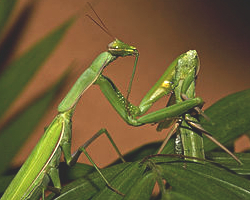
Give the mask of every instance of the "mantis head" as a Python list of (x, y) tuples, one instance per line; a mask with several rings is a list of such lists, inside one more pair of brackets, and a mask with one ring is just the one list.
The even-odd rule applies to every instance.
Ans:
[[(136, 47), (128, 45), (121, 41), (117, 39), (114, 40), (114, 41), (109, 44), (108, 45), (108, 52), (114, 56), (117, 57), (135, 56), (135, 59), (134, 66), (131, 78), (129, 84), (128, 88), (127, 93), (126, 99), (128, 100), (131, 90), (132, 86), (132, 83), (134, 78), (136, 67), (139, 55), (139, 53)], [(127, 108), (127, 105), (126, 106)]]
[(199, 72), (200, 68), (200, 61), (196, 50), (189, 50), (186, 54), (186, 56), (187, 62), (190, 67), (193, 66), (195, 71), (195, 75), (197, 76)]
[(131, 56), (135, 56), (137, 61), (139, 55), (138, 50), (134, 47), (127, 44), (115, 38), (110, 32), (104, 23), (98, 15), (93, 8), (89, 2), (88, 4), (89, 6), (91, 10), (92, 10), (99, 21), (99, 22), (93, 19), (90, 15), (85, 15), (88, 17), (98, 26), (107, 34), (111, 37), (115, 39), (114, 41), (109, 44), (108, 45), (108, 52), (112, 54), (113, 56), (117, 57), (121, 56), (122, 57)]
[(198, 55), (196, 50), (189, 50), (189, 51), (181, 55), (181, 58), (179, 58), (178, 63), (178, 67), (176, 69), (178, 75), (176, 76), (180, 76), (181, 79), (186, 79), (184, 78), (188, 76), (188, 74), (193, 73), (196, 77), (198, 73), (200, 68), (200, 63)]
[(139, 53), (137, 49), (135, 48), (137, 47), (131, 46), (117, 39), (114, 40), (114, 41), (109, 44), (108, 45), (108, 52), (112, 54), (114, 56), (118, 56), (116, 57), (120, 56), (122, 57), (129, 56), (134, 56), (138, 57)]

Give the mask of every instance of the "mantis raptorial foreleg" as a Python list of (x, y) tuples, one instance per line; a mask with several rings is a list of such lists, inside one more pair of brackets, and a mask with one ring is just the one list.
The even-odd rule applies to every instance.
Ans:
[[(183, 146), (184, 155), (191, 157), (196, 157), (201, 159), (205, 159), (202, 134), (195, 132), (185, 120), (188, 118), (198, 122), (198, 121), (189, 114), (192, 109), (201, 112), (199, 108), (203, 105), (202, 99), (195, 97), (195, 82), (199, 67), (199, 60), (196, 51), (191, 50), (176, 58), (162, 76), (146, 95), (141, 102), (139, 106), (132, 105), (120, 92), (111, 80), (103, 75), (99, 77), (95, 83), (99, 85), (102, 91), (108, 100), (120, 115), (129, 125), (136, 126), (140, 126), (149, 123), (154, 123), (161, 122), (163, 118), (168, 120), (167, 124), (160, 123), (158, 127), (161, 126), (165, 127), (170, 125), (169, 121), (173, 119), (179, 118), (180, 120), (177, 125), (176, 130), (180, 130), (181, 138)], [(167, 107), (142, 116), (156, 101), (165, 95), (172, 93), (174, 96), (174, 100), (170, 98), (170, 102)], [(231, 157), (234, 154), (230, 153)], [(174, 133), (175, 129), (171, 132)], [(182, 98), (186, 96), (186, 99)]]
[[(67, 165), (74, 165), (83, 151), (90, 161), (110, 188), (116, 192), (122, 194), (111, 186), (107, 180), (100, 171), (86, 151), (86, 147), (99, 135), (104, 132), (108, 135), (105, 131), (98, 132), (90, 141), (81, 146), (75, 154), (71, 155), (71, 121), (76, 105), (83, 94), (92, 84), (100, 85), (100, 89), (121, 117), (130, 125), (135, 126), (139, 126), (150, 123), (156, 123), (165, 119), (176, 118), (188, 113), (192, 108), (203, 105), (203, 99), (188, 95), (189, 99), (184, 101), (180, 100), (174, 104), (154, 112), (144, 115), (152, 105), (162, 97), (174, 90), (177, 97), (180, 98), (182, 93), (187, 94), (189, 87), (194, 81), (194, 76), (198, 70), (198, 57), (196, 51), (191, 50), (181, 55), (172, 63), (159, 80), (146, 95), (141, 102), (139, 106), (135, 106), (129, 103), (128, 99), (131, 87), (133, 76), (130, 82), (128, 92), (127, 99), (123, 96), (110, 79), (102, 75), (103, 69), (119, 57), (135, 56), (135, 63), (133, 73), (134, 73), (139, 53), (136, 48), (126, 44), (117, 39), (108, 45), (108, 51), (100, 54), (93, 62), (89, 68), (85, 70), (59, 105), (57, 115), (46, 130), (44, 134), (3, 195), (1, 200), (20, 199), (37, 199), (42, 195), (44, 199), (44, 191), (47, 186), (50, 179), (51, 179), (56, 189), (55, 190), (60, 190), (61, 186), (58, 173), (59, 159), (63, 151)], [(187, 73), (187, 78), (183, 81), (181, 72)], [(182, 84), (182, 92), (178, 93), (176, 89)], [(111, 142), (117, 151), (119, 152), (112, 139)]]
[[(99, 170), (87, 153), (84, 145), (78, 149), (77, 153), (71, 156), (71, 121), (76, 105), (84, 92), (93, 84), (96, 83), (101, 87), (101, 89), (121, 116), (130, 124), (136, 126), (161, 120), (167, 117), (177, 116), (187, 111), (193, 107), (202, 104), (202, 100), (199, 98), (188, 100), (179, 105), (157, 111), (136, 120), (136, 117), (145, 113), (152, 105), (157, 100), (172, 90), (172, 83), (164, 81), (161, 86), (161, 90), (156, 83), (156, 87), (151, 89), (152, 93), (160, 94), (151, 101), (151, 95), (146, 96), (138, 108), (134, 107), (120, 94), (111, 81), (102, 75), (103, 69), (119, 57), (135, 56), (135, 63), (132, 77), (133, 77), (138, 57), (138, 52), (136, 48), (126, 44), (117, 39), (108, 45), (108, 51), (100, 54), (94, 61), (88, 69), (84, 71), (67, 95), (58, 106), (58, 114), (46, 129), (44, 134), (5, 192), (1, 199), (37, 199), (42, 194), (44, 198), (44, 191), (50, 178), (58, 191), (61, 187), (57, 169), (61, 153), (63, 152), (67, 164), (73, 165), (82, 152), (84, 152), (105, 181), (114, 191), (119, 192), (112, 188), (106, 179)], [(129, 84), (128, 95), (130, 91), (132, 82), (132, 78)], [(165, 73), (172, 81), (173, 75)], [(175, 69), (170, 67), (170, 71), (175, 72)]]
[[(158, 152), (159, 153), (162, 151), (165, 145), (172, 135), (177, 131), (176, 145), (176, 149), (182, 149), (185, 156), (196, 157), (201, 159), (205, 159), (205, 156), (203, 142), (202, 133), (220, 147), (233, 157), (237, 162), (241, 164), (241, 161), (232, 153), (224, 146), (209, 134), (199, 123), (197, 119), (187, 112), (179, 117), (178, 121), (174, 125), (169, 134), (164, 141)], [(178, 84), (173, 91), (173, 93), (167, 106), (177, 103), (177, 104), (186, 100), (189, 100), (195, 97), (195, 82), (197, 74), (193, 69), (188, 71), (179, 68), (177, 73), (180, 78)], [(157, 126), (158, 131), (161, 130), (169, 125), (169, 120), (165, 120), (159, 123), (158, 128)], [(202, 114), (208, 121), (210, 119), (205, 115), (203, 113), (199, 107), (194, 107), (193, 110), (195, 110), (198, 114)], [(192, 159), (194, 161), (198, 160)]]
[(154, 103), (164, 96), (167, 95), (177, 87), (180, 81), (179, 72), (175, 69), (182, 68), (187, 71), (187, 68), (191, 68), (195, 71), (197, 67), (198, 59), (196, 51), (191, 50), (183, 54), (173, 61), (173, 62), (164, 73), (154, 86), (153, 86), (142, 100), (139, 106), (135, 106), (130, 103), (121, 93), (111, 80), (107, 77), (100, 75), (96, 81), (95, 84), (99, 85), (101, 90), (111, 104), (121, 117), (125, 121), (130, 125), (135, 126), (139, 126), (150, 123), (154, 123), (159, 122), (167, 118), (175, 118), (187, 112), (191, 109), (197, 106), (201, 106), (203, 104), (203, 100), (198, 97), (183, 101), (177, 103), (156, 111), (152, 112), (148, 114), (145, 114)]

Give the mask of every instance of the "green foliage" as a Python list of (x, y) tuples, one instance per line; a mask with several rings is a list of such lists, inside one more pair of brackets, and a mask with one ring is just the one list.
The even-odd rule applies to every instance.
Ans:
[[(212, 122), (212, 126), (208, 124), (203, 124), (204, 128), (210, 132), (217, 140), (224, 144), (230, 143), (232, 144), (234, 140), (243, 134), (250, 130), (250, 106), (249, 102), (250, 102), (250, 89), (232, 94), (220, 100), (207, 109), (204, 113), (210, 118)], [(213, 143), (207, 139), (204, 139), (205, 150), (208, 151), (214, 150), (217, 146)], [(204, 122), (204, 120), (201, 121)]]
[[(101, 170), (104, 175), (113, 187), (124, 194), (124, 197), (112, 191), (106, 186), (104, 181), (92, 166), (79, 163), (73, 167), (68, 167), (65, 163), (61, 163), (60, 168), (60, 175), (63, 184), (66, 184), (59, 195), (51, 194), (45, 199), (68, 199), (139, 199), (186, 199), (250, 199), (250, 153), (241, 153), (237, 155), (244, 164), (239, 166), (233, 159), (223, 152), (215, 152), (217, 147), (205, 138), (204, 143), (207, 161), (203, 164), (196, 162), (186, 161), (173, 154), (174, 139), (171, 139), (164, 149), (162, 156), (157, 155), (153, 156), (159, 147), (161, 143), (154, 143), (143, 146), (124, 156), (128, 162), (124, 163), (116, 163)], [(62, 25), (34, 45), (25, 53), (7, 66), (4, 66), (5, 70), (0, 75), (0, 115), (1, 118), (34, 75), (37, 70), (45, 61), (56, 46), (72, 22), (72, 18)], [(10, 166), (10, 162), (39, 122), (61, 85), (65, 77), (63, 77), (53, 86), (36, 99), (14, 116), (12, 121), (4, 125), (1, 130), (0, 141), (0, 157), (1, 161), (0, 170), (0, 192), (2, 193), (15, 175), (6, 173), (6, 169)], [(224, 145), (231, 145), (235, 139), (247, 132), (250, 133), (250, 103), (250, 89), (227, 96), (220, 100), (205, 111), (205, 114), (211, 119), (211, 123), (201, 119), (202, 126)], [(0, 0), (0, 37), (15, 6), (16, 1), (8, 0)], [(159, 187), (161, 192), (152, 197), (152, 193), (156, 183)], [(6, 62), (0, 58), (1, 69)], [(6, 52), (11, 55), (12, 51)], [(0, 46), (0, 50), (5, 49)], [(16, 141), (11, 139), (16, 137)]]
[(1, 35), (1, 34), (3, 30), (3, 29), (7, 22), (11, 14), (11, 13), (13, 10), (16, 3), (16, 0), (1, 0), (0, 3), (0, 37)]
[[(86, 167), (85, 165), (79, 165), (77, 169), (77, 173), (82, 173), (81, 177), (72, 182), (64, 187), (60, 195), (51, 194), (47, 199), (137, 199), (167, 199), (250, 199), (250, 181), (248, 178), (250, 174), (250, 153), (244, 153), (236, 154), (244, 165), (240, 165), (228, 155), (223, 152), (212, 152), (213, 148), (206, 149), (206, 156), (209, 161), (204, 164), (186, 161), (173, 155), (173, 140), (170, 141), (165, 148), (163, 156), (147, 156), (154, 154), (160, 146), (160, 143), (154, 143), (143, 146), (137, 149), (125, 156), (127, 163), (113, 165), (101, 170), (110, 182), (112, 186), (125, 195), (125, 198), (119, 195), (109, 189), (95, 171), (92, 173), (83, 173)], [(224, 112), (220, 112), (220, 108), (227, 108), (227, 116), (235, 116), (240, 123), (233, 123), (228, 132), (232, 135), (229, 140), (222, 140), (223, 144), (234, 141), (234, 139), (245, 133), (250, 128), (248, 123), (242, 123), (248, 120), (247, 115), (236, 111), (246, 112), (242, 107), (248, 108), (248, 102), (243, 99), (248, 99), (250, 94), (250, 90), (246, 90), (228, 96), (222, 99), (210, 107), (206, 112), (213, 123), (209, 125), (215, 129), (216, 119), (225, 118)], [(156, 182), (161, 189), (161, 193), (153, 197), (151, 197), (154, 186)], [(75, 168), (69, 168), (62, 173), (65, 174), (70, 174), (74, 173)], [(220, 125), (216, 124), (216, 128), (222, 126), (221, 131), (225, 125), (219, 120)], [(230, 120), (225, 119), (225, 124), (230, 123)], [(215, 138), (219, 137), (219, 133), (215, 136)], [(210, 127), (207, 124), (206, 128)]]
[[(9, 109), (11, 105), (22, 91), (38, 70), (43, 64), (58, 44), (65, 33), (72, 23), (74, 19), (70, 19), (57, 28), (31, 47), (23, 54), (18, 58), (6, 65), (6, 60), (0, 59), (0, 66), (1, 70), (0, 79), (0, 93), (2, 94), (0, 97), (0, 120), (4, 116), (5, 112)], [(1, 161), (0, 170), (0, 192), (3, 192), (13, 177), (13, 175), (6, 175), (5, 172), (10, 167), (10, 163), (37, 125), (54, 99), (57, 93), (66, 79), (67, 74), (64, 74), (56, 83), (41, 94), (18, 112), (12, 116), (10, 120), (3, 125), (0, 130), (0, 157)], [(8, 20), (13, 12), (16, 2), (11, 0), (0, 0), (0, 31), (6, 26)], [(7, 57), (11, 57), (13, 51), (9, 49), (4, 51), (5, 47), (13, 45), (13, 40), (10, 39), (12, 30), (17, 30), (15, 26), (24, 27), (24, 24), (14, 23), (10, 30), (2, 40), (0, 48), (1, 54), (3, 54)], [(30, 5), (24, 8), (26, 14), (28, 15), (28, 11), (33, 7)], [(21, 34), (22, 30), (15, 33), (17, 38)]]

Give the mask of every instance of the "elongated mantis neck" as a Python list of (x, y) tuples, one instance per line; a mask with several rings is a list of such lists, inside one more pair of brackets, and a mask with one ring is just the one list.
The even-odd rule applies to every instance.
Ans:
[[(58, 111), (60, 112), (64, 112), (68, 110), (73, 108), (77, 103), (83, 94), (91, 85), (95, 83), (98, 78), (102, 73), (103, 69), (116, 59), (119, 57), (132, 56), (136, 55), (138, 58), (138, 52), (136, 48), (127, 44), (126, 44), (121, 41), (117, 39), (116, 39), (108, 45), (108, 51), (106, 52), (101, 53), (92, 63), (89, 68), (86, 69), (78, 79), (75, 83), (72, 88), (66, 96), (59, 105), (58, 107)], [(133, 77), (134, 76), (136, 64), (135, 62), (133, 73)], [(130, 85), (130, 90), (131, 90), (131, 86)]]

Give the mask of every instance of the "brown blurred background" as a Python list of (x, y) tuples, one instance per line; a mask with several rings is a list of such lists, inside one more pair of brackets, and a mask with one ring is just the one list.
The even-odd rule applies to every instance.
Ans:
[[(227, 95), (250, 87), (249, 77), (250, 73), (249, 49), (250, 41), (250, 10), (247, 1), (204, 1), (192, 0), (186, 1), (174, 0), (122, 0), (118, 1), (110, 0), (89, 0), (96, 11), (104, 21), (114, 36), (137, 47), (140, 53), (139, 61), (130, 99), (137, 106), (146, 93), (162, 74), (174, 58), (190, 49), (194, 49), (198, 51), (201, 62), (201, 68), (197, 84), (197, 95), (206, 100), (205, 108)], [(73, 60), (77, 62), (67, 86), (40, 124), (33, 135), (17, 157), (15, 164), (22, 162), (28, 155), (43, 133), (43, 128), (49, 124), (57, 112), (57, 106), (80, 74), (87, 68), (100, 52), (105, 51), (107, 44), (113, 40), (83, 14), (82, 10), (86, 8), (86, 0), (44, 0), (38, 2), (29, 24), (15, 55), (18, 55), (54, 28), (81, 10), (81, 15), (68, 32), (61, 44), (31, 82), (14, 106), (11, 112), (25, 104), (31, 98), (37, 95), (51, 85), (63, 73)], [(166, 133), (157, 133), (154, 126), (148, 125), (136, 128), (128, 126), (118, 115), (104, 97), (97, 86), (92, 86), (84, 95), (77, 107), (73, 120), (73, 151), (82, 144), (101, 128), (107, 128), (121, 151), (125, 153), (143, 144), (163, 139)], [(114, 81), (125, 94), (133, 67), (134, 58), (120, 58), (107, 68), (104, 73)], [(117, 156), (107, 139), (103, 136), (90, 146), (91, 155), (98, 165), (103, 166), (114, 160)], [(249, 147), (249, 140), (246, 136), (237, 143), (236, 151), (239, 151)], [(18, 13), (29, 0), (20, 0), (16, 12)], [(166, 100), (162, 100), (154, 109), (165, 106)], [(86, 11), (92, 15), (91, 10)], [(85, 157), (82, 161), (86, 161)]]

